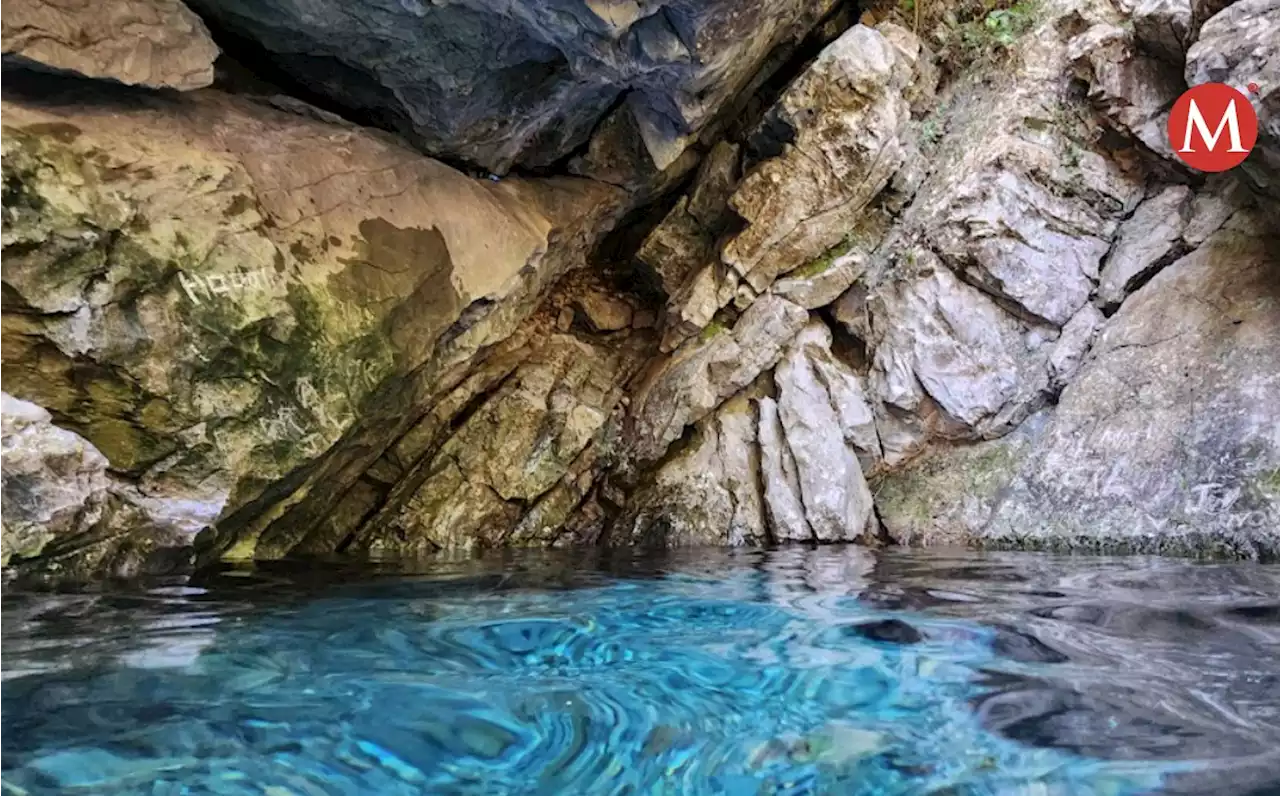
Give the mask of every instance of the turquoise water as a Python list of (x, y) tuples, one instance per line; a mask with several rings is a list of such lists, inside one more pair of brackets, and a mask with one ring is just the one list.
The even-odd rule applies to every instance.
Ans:
[(91, 595), (6, 594), (4, 607), (3, 768), (4, 793), (181, 794), (955, 794), (1126, 794), (1161, 792), (1265, 793), (1280, 760), (1280, 574), (1272, 568), (1214, 567), (1150, 560), (872, 553), (854, 548), (581, 561), (555, 555), (441, 565), (419, 573), (343, 568), (238, 572)]

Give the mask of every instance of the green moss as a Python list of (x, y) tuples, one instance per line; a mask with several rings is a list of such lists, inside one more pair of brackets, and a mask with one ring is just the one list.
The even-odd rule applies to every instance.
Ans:
[(1249, 480), (1250, 492), (1256, 493), (1256, 497), (1264, 501), (1271, 502), (1280, 500), (1280, 467), (1268, 470), (1262, 471)]
[(857, 243), (858, 237), (851, 232), (841, 242), (827, 250), (822, 256), (787, 273), (786, 278), (803, 279), (811, 278), (823, 273), (833, 266), (836, 260), (851, 251)]
[(714, 318), (699, 334), (699, 341), (703, 343), (707, 342), (716, 336), (724, 332), (728, 331), (729, 327), (718, 318)]

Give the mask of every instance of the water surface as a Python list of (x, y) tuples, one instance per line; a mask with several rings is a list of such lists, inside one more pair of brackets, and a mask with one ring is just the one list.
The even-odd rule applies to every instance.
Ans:
[(861, 550), (829, 547), (768, 552), (690, 551), (673, 554), (535, 554), (398, 569), (341, 566), (269, 567), (72, 596), (6, 592), (3, 604), (3, 781), (5, 794), (487, 794), (1131, 794), (1149, 793), (1280, 794), (1280, 567), (1131, 558)]

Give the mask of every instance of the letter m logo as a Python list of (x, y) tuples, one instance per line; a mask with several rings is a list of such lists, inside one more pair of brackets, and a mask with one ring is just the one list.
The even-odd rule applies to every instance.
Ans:
[(1239, 164), (1248, 156), (1256, 141), (1258, 130), (1257, 115), (1245, 94), (1225, 84), (1210, 83), (1194, 87), (1183, 94), (1172, 107), (1168, 125), (1169, 143), (1175, 154), (1189, 166), (1204, 172), (1224, 171)]

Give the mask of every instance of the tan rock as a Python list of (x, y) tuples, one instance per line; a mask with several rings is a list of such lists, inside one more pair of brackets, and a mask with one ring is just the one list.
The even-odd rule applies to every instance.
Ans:
[(631, 325), (634, 310), (629, 303), (622, 299), (599, 290), (590, 289), (574, 297), (574, 305), (584, 315), (587, 322), (592, 329), (603, 332), (616, 331), (627, 328)]
[(781, 356), (783, 347), (805, 324), (809, 314), (797, 305), (775, 296), (763, 296), (746, 310), (731, 329), (711, 325), (700, 337), (688, 341), (667, 358), (635, 393), (630, 411), (629, 441), (634, 457), (641, 462), (656, 460), (683, 434), (685, 427), (703, 418), (722, 402), (752, 382), (760, 373), (773, 366)]
[(784, 153), (761, 164), (745, 177), (729, 203), (748, 225), (725, 246), (722, 257), (758, 291), (763, 291), (778, 276), (817, 258), (838, 243), (903, 162), (904, 152), (899, 136), (911, 113), (903, 92), (912, 75), (912, 66), (901, 50), (876, 31), (858, 24), (832, 43), (788, 89), (769, 114), (765, 125), (793, 131)]
[[(224, 519), (274, 484), (269, 495), (228, 525), (218, 545), (230, 555), (250, 555), (266, 525), (279, 524), (269, 548), (285, 549), (332, 507), (365, 469), (439, 397), (463, 378), (470, 358), (512, 333), (552, 282), (580, 259), (620, 205), (612, 188), (579, 180), (476, 181), (376, 134), (276, 111), (211, 91), (181, 98), (141, 95), (128, 106), (93, 104), (70, 89), (35, 106), (5, 100), (3, 176), (16, 197), (4, 207), (5, 290), (26, 312), (4, 314), (5, 389), (45, 406), (97, 447), (117, 470), (165, 497), (221, 506)], [(277, 482), (323, 453), (323, 464)], [(314, 511), (316, 518), (293, 522), (301, 511)]]
[(213, 64), (219, 53), (202, 21), (178, 0), (114, 0), (102, 3), (92, 0), (8, 0), (2, 17), (3, 54), (21, 57), (55, 69), (72, 71), (91, 78), (107, 78), (131, 85), (188, 90), (210, 85), (214, 78)]

